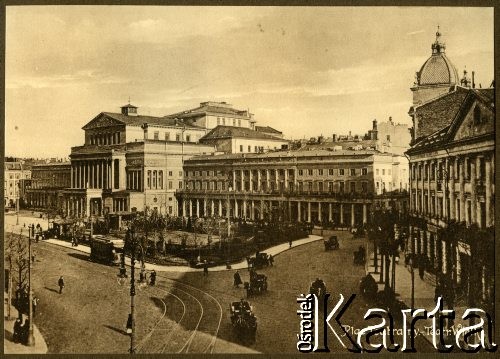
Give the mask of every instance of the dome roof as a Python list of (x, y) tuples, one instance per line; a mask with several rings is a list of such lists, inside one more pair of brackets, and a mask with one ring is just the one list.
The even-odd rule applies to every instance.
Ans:
[(448, 59), (444, 53), (439, 53), (439, 52), (432, 55), (423, 65), (420, 70), (418, 74), (418, 84), (421, 85), (447, 84), (451, 85), (458, 84), (459, 82), (458, 74), (456, 69), (449, 59)]

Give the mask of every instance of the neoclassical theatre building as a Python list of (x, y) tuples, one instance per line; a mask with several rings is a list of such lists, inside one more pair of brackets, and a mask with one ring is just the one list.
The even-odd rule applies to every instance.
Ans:
[[(121, 107), (121, 113), (104, 112), (100, 113), (83, 127), (85, 135), (84, 144), (72, 148), (70, 156), (71, 164), (51, 167), (53, 171), (68, 171), (69, 184), (65, 186), (57, 186), (50, 181), (41, 181), (31, 192), (31, 198), (41, 199), (33, 202), (39, 207), (46, 207), (55, 201), (65, 216), (76, 217), (102, 216), (108, 214), (115, 218), (148, 208), (155, 209), (164, 214), (178, 215), (179, 205), (175, 196), (175, 191), (183, 188), (184, 175), (183, 170), (184, 161), (195, 155), (210, 154), (216, 152), (261, 152), (277, 149), (288, 143), (277, 130), (267, 127), (255, 126), (256, 121), (248, 110), (237, 110), (231, 105), (224, 102), (202, 102), (199, 107), (164, 117), (143, 116), (138, 113), (138, 108), (130, 104)], [(48, 199), (43, 193), (49, 189), (57, 191), (57, 200)], [(46, 177), (46, 168), (35, 167), (34, 172), (40, 172), (41, 179)]]
[[(344, 149), (339, 145), (321, 150), (311, 150), (307, 149), (291, 151), (284, 150), (258, 154), (209, 155), (192, 157), (184, 163), (185, 177), (185, 186), (176, 193), (182, 204), (181, 213), (185, 216), (229, 216), (250, 220), (263, 219), (270, 220), (275, 219), (321, 223), (332, 222), (349, 226), (357, 226), (368, 222), (375, 202), (396, 202), (401, 206), (405, 206), (406, 191), (408, 187), (407, 158), (366, 148)], [(393, 185), (392, 191), (385, 191)]]
[[(476, 88), (474, 78), (470, 79), (465, 71), (463, 76), (459, 81), (456, 69), (444, 54), (445, 48), (438, 32), (432, 47), (432, 54), (417, 74), (417, 80), (413, 87), (414, 101), (409, 113), (413, 121), (411, 149), (407, 151), (410, 161), (410, 206), (411, 216), (409, 245), (414, 253), (424, 255), (428, 261), (427, 272), (440, 278), (444, 275), (454, 286), (459, 304), (466, 304), (472, 292), (476, 292), (480, 300), (488, 302), (493, 294), (493, 264), (487, 253), (493, 253), (494, 203), (495, 189), (494, 184), (495, 162), (494, 158), (495, 146), (495, 117), (494, 88)], [(474, 281), (478, 287), (472, 287)]]

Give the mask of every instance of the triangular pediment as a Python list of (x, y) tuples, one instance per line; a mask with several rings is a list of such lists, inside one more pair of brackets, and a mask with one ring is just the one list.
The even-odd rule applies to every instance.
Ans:
[(95, 128), (108, 127), (118, 125), (122, 125), (125, 123), (109, 116), (104, 113), (101, 113), (98, 115), (84, 126), (81, 128), (85, 130)]
[(453, 141), (459, 141), (463, 139), (475, 137), (494, 133), (494, 118), (495, 120), (494, 108), (491, 104), (481, 100), (480, 98), (472, 94), (468, 100), (469, 101), (465, 101), (462, 108), (450, 127), (448, 133), (449, 138)]

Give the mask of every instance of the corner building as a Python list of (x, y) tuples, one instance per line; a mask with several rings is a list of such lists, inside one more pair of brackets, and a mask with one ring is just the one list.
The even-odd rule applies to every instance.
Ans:
[[(494, 184), (495, 162), (495, 117), (494, 88), (478, 89), (467, 79), (464, 71), (464, 78), (448, 92), (421, 103), (422, 98), (414, 91), (415, 101), (409, 112), (413, 122), (411, 149), (406, 152), (410, 160), (410, 241), (408, 245), (413, 253), (425, 256), (428, 262), (427, 271), (436, 281), (441, 277), (447, 278), (454, 288), (457, 307), (471, 305), (470, 298), (475, 297), (477, 303), (493, 304), (494, 264), (491, 255), (494, 251), (494, 204), (495, 188)], [(439, 74), (449, 70), (450, 63), (440, 61), (433, 65), (432, 70), (424, 65), (422, 76), (432, 81), (433, 76), (437, 76), (436, 83), (441, 78)]]

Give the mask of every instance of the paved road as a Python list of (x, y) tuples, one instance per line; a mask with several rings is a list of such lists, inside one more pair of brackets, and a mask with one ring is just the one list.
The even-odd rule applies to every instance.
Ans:
[[(229, 303), (245, 296), (244, 288), (232, 288), (233, 271), (211, 272), (206, 278), (200, 272), (186, 273), (158, 273), (156, 287), (139, 287), (136, 298), (137, 328), (136, 350), (140, 353), (296, 353), (296, 335), (299, 329), (296, 299), (299, 294), (307, 291), (312, 280), (321, 276), (332, 296), (331, 307), (340, 293), (347, 297), (357, 292), (358, 282), (364, 272), (364, 268), (352, 265), (352, 252), (362, 243), (362, 239), (353, 240), (347, 232), (341, 232), (340, 237), (341, 250), (325, 252), (321, 241), (315, 242), (291, 249), (276, 256), (274, 266), (259, 271), (268, 275), (269, 288), (268, 292), (250, 299), (258, 319), (257, 339), (254, 344), (242, 343), (234, 336), (229, 318)], [(40, 242), (34, 245), (38, 257), (34, 267), (34, 289), (40, 299), (35, 322), (46, 339), (50, 353), (127, 353), (131, 339), (124, 333), (130, 302), (128, 282), (118, 280), (117, 268), (89, 262), (88, 255), (69, 249)], [(360, 296), (356, 298), (343, 317), (343, 323), (354, 328), (362, 328), (368, 326), (362, 317), (369, 306)], [(330, 351), (341, 352), (346, 351), (331, 334), (329, 340)], [(57, 280), (60, 274), (65, 275), (66, 287), (63, 294), (57, 294)], [(428, 343), (417, 337), (417, 348), (421, 351), (430, 351)], [(242, 269), (241, 273), (243, 281), (248, 281), (248, 272)]]

